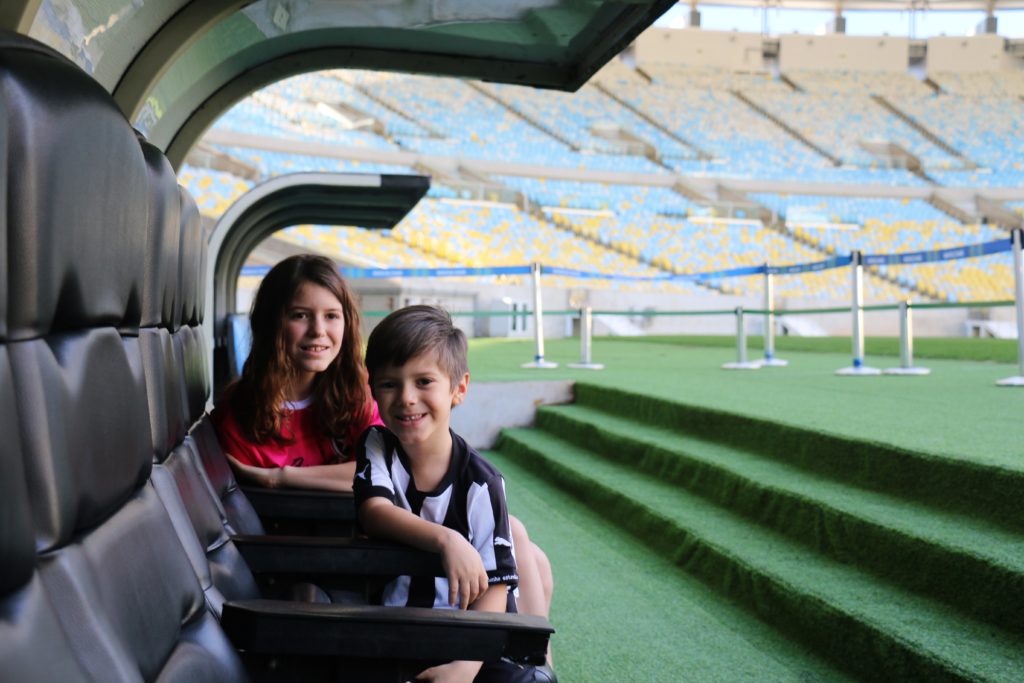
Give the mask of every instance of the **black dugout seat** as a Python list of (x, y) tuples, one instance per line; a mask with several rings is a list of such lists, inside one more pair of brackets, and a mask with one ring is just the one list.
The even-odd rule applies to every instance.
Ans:
[[(246, 681), (249, 677), (325, 680), (356, 672), (354, 680), (400, 680), (422, 663), (381, 659), (385, 652), (420, 659), (520, 657), (541, 660), (550, 631), (545, 620), (508, 615), (442, 614), (379, 608), (306, 605), (261, 599), (232, 601), (229, 596), (263, 595), (254, 571), (284, 561), (285, 552), (256, 552), (249, 561), (225, 531), (226, 516), (196, 460), (196, 445), (187, 428), (210, 394), (202, 320), (201, 276), (205, 242), (194, 205), (175, 185), (172, 171), (156, 149), (141, 144), (106, 92), (78, 68), (48, 48), (17, 34), (0, 33), (0, 197), (0, 465), (5, 475), (0, 480), (0, 673), (4, 680), (163, 681)], [(293, 555), (317, 552), (295, 547)]]

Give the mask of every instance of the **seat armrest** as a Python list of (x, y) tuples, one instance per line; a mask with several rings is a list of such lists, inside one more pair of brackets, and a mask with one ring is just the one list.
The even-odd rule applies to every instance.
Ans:
[(232, 539), (252, 572), (257, 575), (264, 574), (342, 575), (351, 576), (445, 576), (440, 555), (385, 541), (356, 538), (339, 538), (296, 536), (236, 536)]
[(438, 661), (466, 660), (495, 661), (504, 657), (520, 663), (541, 664), (545, 662), (548, 641), (554, 630), (545, 618), (529, 615), (421, 608), (348, 606), (312, 603), (295, 603), (260, 599), (228, 602), (223, 606), (222, 627), (236, 648), (248, 655), (301, 656)]
[(248, 486), (240, 487), (260, 518), (338, 521), (354, 521), (356, 517), (354, 498), (351, 492), (341, 492), (289, 489), (272, 489)]

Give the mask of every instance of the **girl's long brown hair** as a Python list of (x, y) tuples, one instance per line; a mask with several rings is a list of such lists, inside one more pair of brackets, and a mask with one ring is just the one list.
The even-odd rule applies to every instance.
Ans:
[(238, 381), (231, 389), (229, 394), (240, 428), (256, 443), (285, 440), (281, 427), (287, 391), (296, 372), (286, 352), (284, 325), (288, 307), (301, 285), (311, 283), (324, 287), (337, 298), (343, 311), (344, 331), (340, 352), (328, 368), (316, 377), (313, 392), (314, 413), (325, 434), (333, 438), (347, 438), (354, 426), (361, 425), (368, 418), (370, 407), (365, 367), (363, 363), (359, 313), (354, 298), (334, 262), (324, 257), (313, 255), (296, 255), (283, 260), (271, 269), (260, 284), (251, 309), (252, 348)]

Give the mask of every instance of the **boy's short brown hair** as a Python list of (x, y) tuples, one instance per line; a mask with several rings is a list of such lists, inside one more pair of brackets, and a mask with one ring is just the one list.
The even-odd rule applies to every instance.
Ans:
[(387, 366), (401, 367), (414, 357), (430, 352), (435, 353), (439, 367), (448, 374), (454, 386), (468, 371), (466, 335), (454, 325), (450, 315), (441, 308), (428, 305), (413, 305), (392, 312), (374, 328), (369, 337), (365, 358), (371, 386), (376, 372)]

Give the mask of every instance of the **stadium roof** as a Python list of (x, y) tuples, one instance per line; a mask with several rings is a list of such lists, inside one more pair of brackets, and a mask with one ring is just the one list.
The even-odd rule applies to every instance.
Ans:
[(0, 27), (27, 33), (61, 51), (93, 75), (111, 93), (130, 120), (177, 165), (206, 128), (235, 102), (265, 85), (298, 73), (328, 68), (365, 68), (459, 76), (573, 91), (675, 3), (671, 0), (376, 0), (4, 0), (0, 5)]

